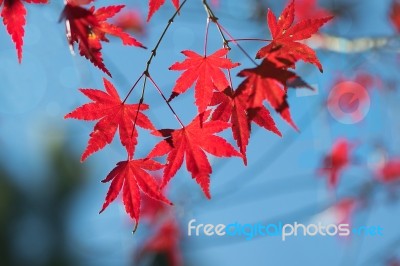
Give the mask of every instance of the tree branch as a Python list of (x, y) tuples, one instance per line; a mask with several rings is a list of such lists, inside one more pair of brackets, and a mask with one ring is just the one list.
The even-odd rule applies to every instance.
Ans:
[(335, 52), (348, 54), (351, 53), (360, 53), (381, 48), (386, 47), (390, 45), (394, 42), (400, 42), (400, 36), (399, 35), (384, 37), (377, 37), (347, 38), (326, 34), (315, 34), (310, 38), (304, 41), (304, 43), (316, 49), (322, 49)]

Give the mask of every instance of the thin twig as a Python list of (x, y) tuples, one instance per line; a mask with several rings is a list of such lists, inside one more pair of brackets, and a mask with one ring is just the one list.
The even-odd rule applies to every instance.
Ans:
[(257, 66), (258, 66), (258, 64), (247, 52), (236, 40), (221, 24), (217, 21), (215, 22), (217, 26), (217, 27), (227, 34), (232, 42), (239, 48), (242, 52), (251, 62)]
[[(257, 66), (258, 66), (258, 64), (246, 51), (238, 42), (235, 42), (235, 38), (232, 37), (222, 26), (218, 21), (218, 17), (216, 17), (216, 16), (207, 1), (208, 0), (202, 0), (203, 6), (207, 13), (210, 20), (216, 25), (219, 32), (223, 41), (223, 46), (228, 49), (231, 49), (230, 45), (229, 47), (229, 42), (233, 42), (241, 51), (251, 62)], [(225, 33), (229, 36), (231, 40), (228, 40), (228, 38), (226, 38)]]
[[(152, 62), (157, 53), (157, 51), (168, 30), (173, 22), (175, 18), (180, 12), (180, 11), (187, 1), (188, 0), (184, 0), (179, 7), (168, 21), (167, 24), (154, 47), (151, 51), (151, 55), (146, 63), (146, 65), (145, 69), (139, 78), (134, 84), (129, 91), (123, 102), (125, 103), (125, 102), (128, 98), (136, 86), (143, 76), (144, 76), (144, 80), (141, 94), (133, 126), (133, 131), (132, 129), (131, 138), (133, 135), (135, 130), (136, 124), (138, 117), (139, 111), (144, 101), (144, 98), (146, 89), (147, 79), (150, 78), (149, 70)], [(165, 97), (159, 89), (165, 101), (168, 105), (177, 119), (179, 123), (183, 126), (182, 122), (173, 110), (172, 108)]]
[[(175, 18), (179, 13), (182, 8), (187, 1), (188, 0), (184, 0), (179, 7), (175, 12), (171, 18), (169, 19), (167, 24), (162, 33), (155, 46), (151, 51), (151, 54), (146, 64), (146, 67), (141, 76), (142, 78), (144, 74), (145, 76), (146, 79), (149, 71), (150, 66), (152, 61), (156, 55), (158, 49), (165, 35), (173, 22)], [(135, 84), (130, 90), (127, 97), (129, 96), (137, 84), (136, 82)], [(143, 94), (141, 97), (144, 97), (144, 93), (143, 91), (142, 95)]]
[[(208, 18), (217, 25), (218, 18), (215, 15), (207, 1), (208, 0), (203, 0), (202, 2), (205, 10), (208, 15)], [(222, 39), (223, 39), (224, 47), (230, 49), (229, 44), (229, 43), (223, 32), (221, 28), (217, 26), (217, 27)]]

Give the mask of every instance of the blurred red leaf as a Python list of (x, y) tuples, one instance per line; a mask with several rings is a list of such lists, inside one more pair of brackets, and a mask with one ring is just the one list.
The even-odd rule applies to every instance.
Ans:
[(175, 266), (179, 266), (183, 265), (183, 261), (180, 246), (180, 230), (175, 220), (171, 219), (163, 223), (158, 229), (155, 234), (146, 241), (143, 246), (139, 252), (137, 257), (137, 261), (140, 261), (146, 254), (150, 254), (155, 257), (160, 256), (164, 259), (162, 265)]
[(352, 148), (352, 144), (348, 140), (344, 139), (338, 139), (334, 144), (332, 148), (331, 153), (324, 157), (322, 168), (319, 170), (321, 175), (327, 175), (328, 179), (328, 183), (330, 188), (334, 188), (337, 186), (341, 172), (350, 164), (350, 152)]
[(335, 84), (342, 82), (349, 81), (353, 81), (359, 84), (369, 91), (373, 89), (382, 89), (383, 85), (381, 78), (368, 72), (366, 72), (362, 70), (357, 70), (349, 77), (348, 77), (344, 75), (339, 75), (336, 80)]
[(335, 215), (336, 219), (336, 224), (351, 224), (351, 219), (354, 212), (357, 206), (358, 202), (358, 200), (354, 198), (346, 198), (342, 199), (333, 206), (333, 211)]
[[(142, 219), (152, 226), (153, 226), (164, 219), (164, 217), (172, 214), (172, 210), (169, 205), (167, 205), (162, 202), (158, 200), (155, 200), (149, 197), (144, 197), (142, 201), (141, 215)], [(165, 191), (165, 187), (162, 191), (163, 194), (166, 195)]]
[(314, 221), (320, 223), (328, 225), (329, 224), (337, 224), (335, 225), (344, 224), (349, 224), (351, 229), (353, 217), (355, 213), (361, 205), (358, 198), (352, 197), (344, 197), (335, 202), (323, 211), (312, 218)]
[(131, 32), (143, 35), (145, 31), (145, 26), (141, 14), (138, 10), (132, 9), (122, 13), (115, 18), (115, 22), (114, 24), (118, 27), (126, 31), (131, 31)]
[(5, 26), (8, 33), (11, 37), (15, 45), (17, 53), (19, 64), (22, 60), (23, 40), (25, 32), (24, 29), (26, 22), (26, 16), (27, 12), (23, 2), (37, 4), (44, 4), (48, 3), (48, 0), (0, 0), (0, 7), (3, 3), (1, 14), (3, 21), (4, 26)]
[(300, 21), (317, 17), (328, 17), (333, 15), (330, 11), (320, 7), (317, 0), (301, 0), (303, 1), (298, 1), (298, 5), (296, 7), (296, 21)]
[(393, 158), (388, 161), (386, 161), (383, 165), (378, 171), (378, 177), (380, 181), (387, 183), (398, 181), (400, 180), (400, 158)]
[(392, 0), (392, 3), (390, 9), (390, 19), (397, 32), (400, 32), (400, 1), (398, 0)]

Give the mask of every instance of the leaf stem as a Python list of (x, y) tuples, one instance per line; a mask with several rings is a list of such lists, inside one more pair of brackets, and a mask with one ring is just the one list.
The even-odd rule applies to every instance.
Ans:
[(209, 29), (210, 19), (211, 18), (207, 17), (206, 27), (205, 34), (204, 49), (204, 54), (205, 58), (207, 56), (207, 52), (208, 38)]
[(217, 20), (218, 22), (218, 18), (215, 15), (213, 11), (207, 1), (208, 0), (202, 0), (203, 5), (206, 12), (208, 14), (208, 18), (217, 25), (217, 27), (222, 39), (223, 39), (223, 43), (224, 47), (230, 49), (229, 43), (222, 30), (218, 25)]
[(221, 31), (226, 33), (229, 37), (231, 39), (227, 41), (229, 42), (230, 41), (234, 43), (242, 52), (251, 62), (257, 66), (258, 66), (258, 64), (248, 53), (236, 40), (221, 24), (217, 21), (215, 21), (216, 24), (219, 29), (221, 29)]
[(136, 81), (129, 91), (125, 98), (124, 99), (122, 103), (125, 103), (128, 98), (132, 92), (133, 90), (142, 78), (144, 75), (144, 73), (142, 73), (138, 79)]
[(150, 66), (153, 59), (156, 55), (156, 53), (165, 35), (173, 22), (175, 18), (180, 12), (180, 11), (187, 1), (188, 0), (184, 0), (173, 15), (168, 21), (168, 22), (161, 35), (154, 48), (152, 49), (150, 58), (148, 60), (146, 64), (145, 75), (149, 70)]
[[(231, 70), (229, 69), (227, 69), (229, 81), (230, 86), (230, 90), (233, 96), (234, 92), (232, 78)], [(227, 54), (225, 57), (227, 59), (229, 59)]]

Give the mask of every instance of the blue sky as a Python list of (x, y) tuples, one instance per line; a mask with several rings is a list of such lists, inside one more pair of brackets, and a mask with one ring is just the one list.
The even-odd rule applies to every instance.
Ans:
[[(302, 64), (296, 71), (308, 82), (318, 88), (318, 94), (308, 97), (296, 97), (296, 91), (290, 91), (289, 100), (294, 118), (302, 132), (297, 134), (278, 117), (274, 117), (284, 135), (282, 139), (262, 130), (255, 130), (248, 148), (249, 165), (245, 169), (239, 159), (212, 159), (215, 171), (211, 178), (211, 192), (214, 198), (208, 201), (186, 171), (182, 169), (171, 183), (169, 196), (176, 204), (176, 210), (184, 235), (188, 220), (194, 218), (203, 223), (255, 223), (268, 221), (275, 222), (283, 216), (284, 222), (309, 221), (309, 215), (296, 215), (296, 211), (311, 205), (311, 210), (317, 210), (330, 199), (324, 180), (314, 176), (323, 155), (336, 139), (343, 136), (363, 143), (356, 152), (363, 162), (370, 160), (373, 153), (373, 142), (383, 142), (392, 155), (399, 154), (398, 92), (371, 92), (371, 107), (367, 116), (360, 124), (346, 125), (334, 120), (326, 110), (318, 111), (332, 85), (336, 74), (341, 73), (351, 76), (354, 71), (354, 64), (361, 63), (367, 70), (383, 79), (396, 79), (398, 66), (393, 51), (385, 50), (360, 54), (339, 54), (327, 51), (317, 51), (325, 71), (321, 75), (315, 67)], [(64, 25), (57, 22), (63, 5), (54, 1), (49, 5), (44, 7), (28, 5), (28, 19), (22, 64), (18, 65), (15, 51), (4, 27), (0, 27), (1, 50), (0, 55), (0, 122), (1, 160), (16, 177), (12, 181), (28, 193), (44, 190), (49, 181), (42, 177), (48, 171), (47, 142), (65, 141), (78, 155), (83, 151), (93, 124), (62, 119), (64, 115), (87, 101), (77, 88), (103, 88), (102, 79), (105, 75), (80, 56), (71, 56), (65, 37)], [(398, 228), (400, 209), (399, 204), (387, 205), (384, 196), (379, 196), (368, 218), (356, 217), (360, 225), (381, 225), (385, 233), (383, 237), (354, 238), (349, 244), (337, 238), (295, 238), (282, 242), (276, 238), (259, 238), (249, 241), (209, 238), (185, 238), (185, 259), (192, 265), (361, 265), (377, 252), (399, 236)], [(133, 248), (141, 244), (146, 234), (140, 231), (133, 237), (130, 232), (132, 226), (121, 203), (114, 203), (101, 215), (97, 215), (108, 187), (100, 182), (117, 162), (125, 158), (124, 150), (116, 142), (86, 161), (84, 165), (88, 173), (88, 181), (66, 209), (71, 249), (78, 253), (84, 265), (128, 265)], [(186, 49), (202, 52), (206, 17), (200, 1), (189, 1), (164, 39), (150, 72), (165, 93), (169, 94), (179, 73), (168, 71), (169, 65), (184, 58), (179, 52)], [(332, 34), (351, 38), (367, 36), (389, 36), (395, 34), (387, 19), (389, 1), (354, 1), (356, 15), (353, 19), (341, 21), (326, 28)], [(151, 51), (122, 46), (119, 40), (111, 39), (111, 43), (104, 46), (105, 63), (114, 75), (113, 82), (121, 95), (125, 95), (142, 71)], [(251, 11), (247, 2), (221, 0), (220, 21), (236, 38), (267, 38), (266, 26), (249, 20)], [(150, 85), (146, 91), (145, 101), (153, 107), (149, 113), (158, 128), (179, 126), (155, 90)], [(168, 0), (165, 6), (148, 25), (146, 36), (140, 38), (146, 46), (153, 47), (162, 31), (168, 17), (174, 12)], [(352, 188), (370, 178), (370, 173), (361, 167), (353, 167), (343, 175), (338, 196), (355, 193)], [(191, 92), (171, 103), (185, 122), (190, 122), (196, 110)], [(139, 143), (138, 156), (145, 156), (157, 141), (155, 137), (142, 137)], [(123, 3), (147, 13), (146, 1), (97, 1), (98, 6), (114, 3)], [(221, 40), (215, 28), (210, 26), (209, 52), (221, 47)], [(243, 63), (243, 69), (252, 64), (233, 46), (232, 59)], [(244, 43), (244, 47), (253, 55), (261, 45), (257, 43)], [(271, 7), (278, 14), (282, 9), (283, 1), (279, 1)], [(279, 157), (271, 156), (267, 153), (278, 146)], [(353, 252), (359, 254), (354, 264), (347, 256)], [(130, 100), (135, 103), (140, 96), (136, 91)], [(232, 195), (223, 200), (223, 195), (233, 191)], [(239, 85), (240, 79), (235, 77), (233, 82)], [(283, 150), (290, 142), (294, 141), (287, 150)]]

